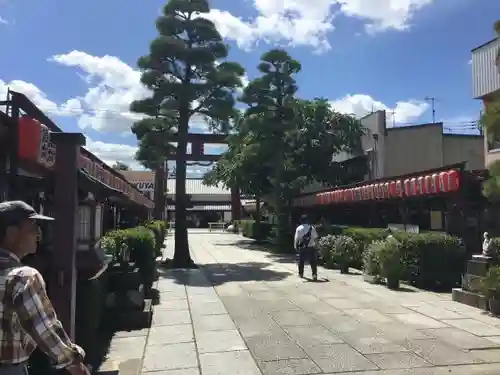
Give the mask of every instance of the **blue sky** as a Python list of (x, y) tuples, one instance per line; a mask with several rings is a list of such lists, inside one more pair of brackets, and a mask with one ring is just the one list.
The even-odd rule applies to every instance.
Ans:
[[(480, 104), (471, 98), (470, 50), (494, 37), (492, 24), (500, 15), (500, 2), (491, 0), (236, 0), (213, 0), (211, 17), (230, 46), (230, 60), (238, 61), (246, 68), (249, 80), (255, 77), (260, 54), (272, 47), (281, 46), (302, 63), (303, 70), (298, 76), (299, 96), (306, 98), (321, 97), (329, 99), (337, 110), (363, 116), (373, 109), (386, 109), (389, 115), (388, 126), (427, 122), (432, 119), (426, 97), (436, 97), (436, 119), (445, 121), (447, 129), (456, 132), (470, 132), (479, 114)], [(88, 148), (109, 163), (118, 160), (134, 165), (135, 138), (129, 133), (130, 126), (136, 117), (128, 112), (129, 101), (148, 95), (139, 82), (139, 72), (135, 69), (137, 58), (148, 51), (149, 42), (157, 35), (153, 24), (166, 0), (131, 1), (127, 0), (88, 0), (79, 4), (54, 0), (33, 1), (23, 0), (0, 0), (0, 35), (3, 51), (0, 61), (0, 96), (4, 98), (7, 87), (24, 92), (66, 131), (82, 131), (88, 138)], [(192, 168), (193, 175), (201, 171)]]

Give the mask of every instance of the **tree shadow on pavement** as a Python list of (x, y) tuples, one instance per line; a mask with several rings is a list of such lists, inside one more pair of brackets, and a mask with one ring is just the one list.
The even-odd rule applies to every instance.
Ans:
[(220, 246), (235, 247), (246, 250), (258, 251), (266, 253), (266, 255), (272, 262), (281, 263), (292, 263), (296, 261), (296, 255), (292, 249), (289, 253), (279, 252), (274, 245), (267, 243), (260, 243), (253, 240), (249, 239), (247, 240), (240, 240), (228, 243), (215, 243), (214, 246)]
[(272, 263), (256, 262), (246, 262), (242, 263), (224, 263), (204, 264), (197, 270), (181, 270), (170, 269), (172, 270), (159, 269), (160, 279), (172, 279), (175, 283), (189, 286), (206, 287), (218, 286), (230, 282), (261, 281), (265, 282), (282, 280), (294, 274), (291, 272), (285, 272), (269, 269)]

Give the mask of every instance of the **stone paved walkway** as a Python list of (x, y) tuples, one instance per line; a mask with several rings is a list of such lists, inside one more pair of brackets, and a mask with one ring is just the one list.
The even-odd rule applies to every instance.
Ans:
[[(481, 311), (450, 301), (450, 294), (438, 294), (407, 289), (397, 292), (363, 282), (361, 275), (342, 275), (336, 271), (319, 269), (322, 282), (314, 283), (297, 278), (293, 260), (252, 249), (253, 245), (237, 234), (190, 232), (190, 243), (195, 260), (202, 268), (190, 271), (165, 271), (156, 285), (160, 292), (160, 304), (155, 306), (153, 324), (147, 337), (142, 367), (142, 373), (154, 372), (163, 375), (226, 375), (325, 374), (384, 375), (412, 374), (419, 375), (463, 374), (472, 375), (500, 374), (500, 319), (491, 317)], [(171, 252), (173, 243), (169, 237), (167, 252)]]

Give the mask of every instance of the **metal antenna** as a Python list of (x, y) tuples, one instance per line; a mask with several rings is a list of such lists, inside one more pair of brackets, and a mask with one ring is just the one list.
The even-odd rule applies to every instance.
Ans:
[(424, 98), (425, 101), (430, 102), (431, 102), (432, 116), (432, 123), (435, 123), (436, 114), (435, 107), (436, 98), (434, 97), (430, 97), (428, 96)]

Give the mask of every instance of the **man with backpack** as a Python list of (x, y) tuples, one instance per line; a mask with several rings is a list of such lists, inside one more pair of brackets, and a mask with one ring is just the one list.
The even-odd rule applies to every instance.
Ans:
[(296, 228), (294, 242), (295, 249), (299, 255), (298, 272), (300, 277), (304, 278), (304, 266), (306, 259), (309, 261), (311, 268), (313, 280), (317, 281), (317, 255), (315, 247), (316, 240), (318, 237), (316, 230), (312, 224), (310, 224), (308, 217), (304, 215), (301, 218), (301, 224)]

